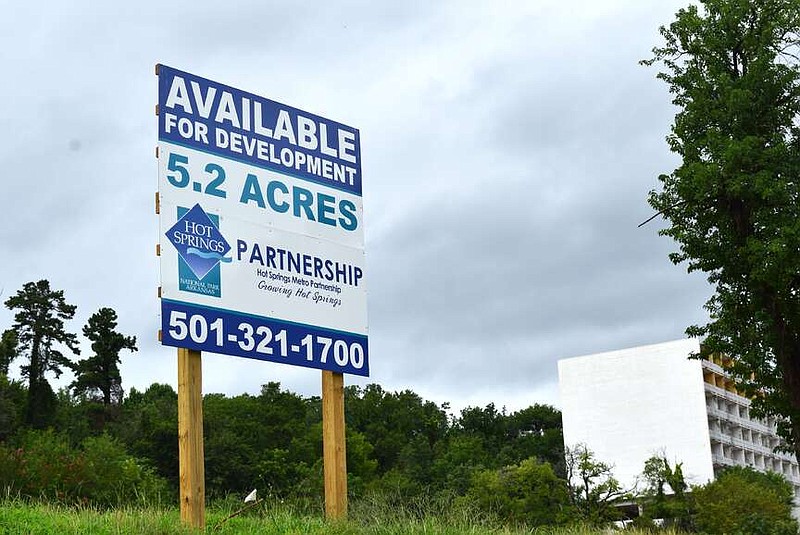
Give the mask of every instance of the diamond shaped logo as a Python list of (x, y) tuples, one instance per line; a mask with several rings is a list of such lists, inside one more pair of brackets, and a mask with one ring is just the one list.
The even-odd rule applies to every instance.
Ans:
[(198, 280), (202, 280), (211, 270), (221, 262), (231, 262), (230, 258), (224, 257), (232, 249), (209, 216), (199, 204), (197, 204), (183, 215), (172, 228), (167, 231), (166, 235), (168, 239), (174, 246), (180, 256), (189, 267)]

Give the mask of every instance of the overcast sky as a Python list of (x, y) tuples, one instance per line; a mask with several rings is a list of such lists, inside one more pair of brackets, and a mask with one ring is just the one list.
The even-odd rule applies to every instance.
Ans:
[[(156, 192), (157, 90), (154, 64), (162, 63), (360, 128), (369, 298), (370, 379), (346, 377), (346, 384), (380, 383), (386, 390), (412, 389), (423, 397), (458, 408), (491, 403), (514, 410), (537, 402), (558, 405), (557, 359), (681, 338), (687, 325), (706, 320), (702, 306), (711, 292), (702, 275), (689, 275), (666, 258), (676, 245), (657, 233), (661, 220), (636, 228), (653, 213), (645, 198), (659, 176), (679, 164), (664, 142), (674, 113), (666, 86), (655, 79), (656, 70), (637, 65), (659, 41), (658, 25), (668, 24), (685, 1), (641, 0), (486, 2), (266, 2), (39, 2), (17, 3), (0, 20), (0, 159), (3, 223), (0, 227), (0, 286), (3, 302), (26, 282), (47, 278), (79, 310), (67, 327), (77, 333), (96, 309), (109, 306), (119, 312), (119, 331), (138, 337), (139, 353), (122, 355), (123, 387), (143, 389), (154, 382), (177, 384), (176, 351), (156, 342), (159, 325)], [(320, 371), (204, 353), (204, 392), (255, 393), (269, 380), (304, 395), (320, 395)], [(12, 313), (0, 310), (0, 330), (12, 325)]]

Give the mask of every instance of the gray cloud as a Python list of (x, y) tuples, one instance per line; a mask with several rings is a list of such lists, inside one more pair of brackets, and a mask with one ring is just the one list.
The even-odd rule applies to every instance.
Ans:
[[(408, 388), (458, 407), (491, 402), (511, 406), (555, 399), (555, 363), (558, 358), (681, 337), (684, 327), (705, 318), (701, 306), (710, 291), (702, 278), (671, 265), (665, 256), (675, 245), (657, 236), (658, 220), (641, 229), (635, 226), (653, 213), (644, 201), (658, 174), (677, 165), (663, 142), (674, 110), (654, 71), (635, 64), (658, 42), (657, 25), (668, 23), (680, 3), (552, 1), (497, 6), (478, 2), (298, 2), (173, 3), (21, 5), (0, 22), (0, 48), (10, 83), (1, 84), (0, 161), (4, 225), (0, 226), (0, 282), (4, 298), (30, 280), (46, 277), (80, 308), (71, 328), (77, 332), (92, 312), (103, 305), (118, 309), (121, 331), (138, 336), (141, 352), (122, 361), (125, 387), (175, 381), (174, 351), (156, 343), (158, 265), (153, 251), (159, 235), (152, 201), (156, 186), (155, 62), (161, 62), (351, 124), (362, 130), (372, 377), (348, 382), (378, 381), (387, 389)], [(319, 392), (318, 372), (214, 355), (205, 357), (206, 391), (253, 392), (270, 379), (310, 396)], [(0, 309), (0, 329), (12, 323), (11, 313)]]

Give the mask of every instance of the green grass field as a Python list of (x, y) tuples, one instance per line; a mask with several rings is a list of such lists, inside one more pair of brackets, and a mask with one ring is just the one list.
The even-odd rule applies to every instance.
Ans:
[[(348, 522), (327, 523), (320, 514), (301, 513), (279, 505), (265, 505), (217, 525), (235, 509), (224, 506), (210, 507), (206, 515), (206, 533), (233, 534), (330, 534), (334, 535), (365, 534), (421, 534), (432, 535), (485, 534), (508, 535), (534, 534), (545, 535), (593, 535), (610, 532), (585, 528), (526, 529), (505, 527), (486, 518), (471, 517), (463, 511), (444, 511), (434, 516), (422, 516), (406, 511), (388, 511), (384, 508), (368, 504), (354, 507)], [(23, 502), (19, 500), (7, 500), (0, 505), (0, 534), (39, 534), (43, 535), (82, 534), (189, 534), (195, 532), (182, 526), (178, 509), (138, 508), (104, 511)], [(644, 532), (624, 531), (630, 535)]]

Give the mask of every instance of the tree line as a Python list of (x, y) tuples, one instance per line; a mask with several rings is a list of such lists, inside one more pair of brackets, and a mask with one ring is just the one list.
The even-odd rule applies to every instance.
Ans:
[[(349, 492), (353, 499), (374, 495), (404, 508), (425, 497), (436, 497), (440, 503), (465, 504), (510, 523), (531, 526), (583, 523), (599, 525), (625, 517), (620, 502), (638, 500), (647, 512), (636, 522), (653, 529), (652, 518), (666, 519), (666, 526), (717, 534), (746, 526), (750, 533), (793, 534), (797, 526), (790, 517), (793, 489), (779, 476), (739, 470), (690, 492), (677, 465), (672, 468), (666, 459), (652, 458), (643, 468), (644, 489), (624, 489), (613, 475), (613, 467), (595, 458), (588, 446), (564, 449), (560, 411), (540, 403), (511, 413), (492, 404), (449, 413), (449, 405), (425, 400), (411, 390), (390, 392), (375, 384), (345, 388), (346, 445)], [(11, 495), (101, 506), (148, 502), (175, 503), (179, 483), (177, 393), (170, 385), (155, 383), (144, 390), (123, 391), (119, 367), (121, 351), (136, 351), (136, 339), (117, 332), (117, 315), (111, 308), (101, 308), (89, 318), (82, 332), (91, 345), (91, 355), (79, 359), (77, 335), (68, 332), (64, 323), (73, 317), (76, 307), (67, 303), (64, 293), (43, 280), (28, 283), (4, 304), (15, 313), (13, 325), (0, 336), (0, 489)], [(317, 396), (306, 397), (281, 389), (279, 382), (269, 382), (255, 395), (206, 394), (203, 401), (206, 490), (210, 500), (243, 495), (255, 488), (268, 497), (319, 508), (323, 492), (321, 399)], [(72, 370), (76, 378), (66, 387), (53, 391), (45, 373), (60, 374), (63, 368)], [(8, 378), (9, 365), (22, 358), (21, 381)], [(723, 501), (732, 495), (738, 498), (730, 504)]]
[[(80, 448), (102, 436), (175, 490), (178, 482), (177, 423), (177, 393), (170, 385), (155, 383), (143, 391), (124, 392), (119, 368), (121, 353), (137, 351), (136, 338), (117, 332), (117, 314), (112, 308), (101, 308), (91, 316), (81, 331), (91, 345), (91, 354), (81, 358), (77, 335), (69, 331), (66, 323), (74, 317), (76, 306), (68, 303), (62, 290), (52, 289), (48, 280), (27, 283), (3, 304), (14, 313), (14, 323), (0, 336), (0, 441), (14, 451), (46, 447), (47, 440), (38, 440), (44, 432), (60, 448)], [(351, 386), (345, 389), (347, 460), (351, 493), (388, 492), (405, 499), (431, 492), (468, 493), (473, 474), (533, 459), (562, 480), (565, 473), (560, 411), (548, 405), (535, 405), (512, 413), (493, 405), (467, 408), (451, 416), (448, 405), (429, 402), (410, 390), (390, 393), (375, 383), (364, 387)], [(279, 383), (267, 383), (257, 395), (204, 395), (204, 432), (207, 490), (211, 498), (250, 491), (254, 486), (280, 497), (310, 497), (322, 494), (321, 398), (304, 397), (281, 389)], [(48, 382), (48, 373), (57, 376), (70, 369), (76, 379), (56, 392)], [(20, 358), (22, 382), (9, 379), (8, 370)]]

